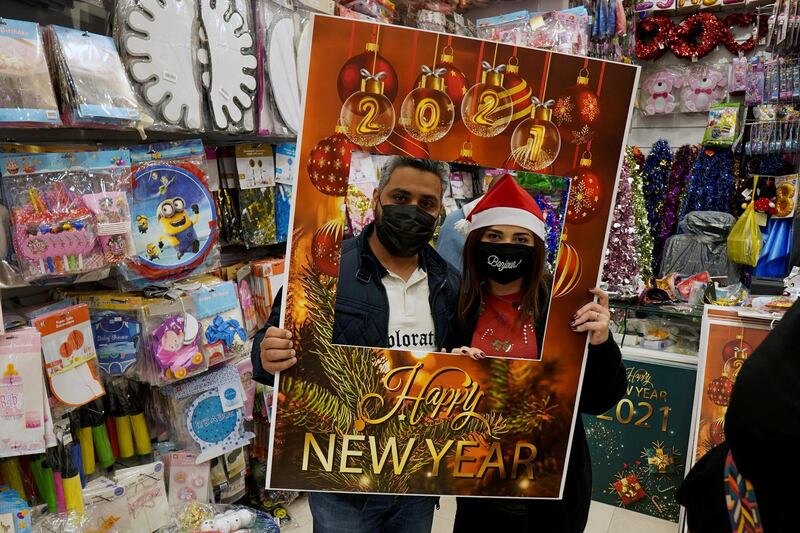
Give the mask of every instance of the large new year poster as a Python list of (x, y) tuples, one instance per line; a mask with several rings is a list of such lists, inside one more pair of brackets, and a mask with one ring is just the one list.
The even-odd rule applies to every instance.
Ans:
[(709, 450), (725, 442), (724, 422), (734, 384), (741, 368), (744, 363), (770, 332), (770, 321), (740, 317), (735, 309), (720, 307), (706, 306), (704, 314), (701, 337), (696, 388), (696, 407), (697, 415), (694, 430), (694, 446), (690, 466), (701, 459)]
[[(267, 485), (273, 488), (349, 492), (555, 498), (562, 494), (584, 364), (586, 336), (570, 331), (571, 316), (592, 298), (587, 289), (596, 286), (638, 77), (638, 67), (393, 26), (316, 15), (312, 22), (307, 87), (298, 150), (297, 186), (293, 190), (287, 290), (283, 302), (283, 326), (293, 334), (298, 363), (277, 377)], [(349, 171), (353, 151), (430, 160), (422, 167), (440, 170), (440, 162), (497, 169), (525, 170), (572, 177), (544, 337), (534, 359), (495, 357), (477, 361), (462, 356), (395, 349), (356, 342), (336, 343), (341, 326), (350, 337), (388, 337), (388, 331), (375, 331), (373, 317), (387, 311), (388, 303), (356, 301), (364, 293), (372, 277), (341, 257), (343, 248), (352, 252), (358, 241), (344, 241), (349, 191), (363, 195)], [(442, 301), (433, 293), (419, 314), (432, 314), (433, 306), (452, 318), (456, 309), (438, 309)], [(396, 336), (439, 343), (440, 330)], [(346, 297), (337, 294), (341, 282), (366, 287)]]
[(696, 366), (688, 364), (633, 360), (626, 358), (624, 362), (628, 379), (627, 393), (614, 408), (599, 416), (583, 415), (584, 423), (592, 460), (593, 500), (678, 523), (680, 518), (680, 508), (675, 495), (684, 477), (690, 446)]

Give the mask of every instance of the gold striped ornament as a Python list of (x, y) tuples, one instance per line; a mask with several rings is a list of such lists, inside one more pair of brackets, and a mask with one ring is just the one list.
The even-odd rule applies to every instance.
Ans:
[(532, 114), (533, 108), (533, 104), (531, 99), (533, 95), (531, 88), (527, 81), (520, 76), (519, 69), (518, 60), (516, 56), (512, 56), (509, 60), (504, 78), (504, 85), (508, 94), (511, 98), (513, 107), (512, 123), (527, 118)]
[(556, 272), (554, 277), (553, 290), (553, 297), (558, 298), (565, 296), (573, 290), (577, 285), (582, 273), (582, 263), (579, 254), (572, 245), (567, 242), (567, 233), (565, 228), (562, 238), (562, 241), (559, 249)]

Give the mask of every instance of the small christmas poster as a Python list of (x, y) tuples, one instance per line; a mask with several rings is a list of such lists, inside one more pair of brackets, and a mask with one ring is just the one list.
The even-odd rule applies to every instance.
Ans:
[(625, 358), (624, 363), (627, 371), (628, 383), (626, 394), (613, 409), (599, 416), (583, 416), (592, 462), (593, 500), (676, 523), (680, 517), (680, 508), (674, 496), (685, 475), (692, 420), (693, 395), (696, 373), (694, 366), (687, 364), (635, 360)]

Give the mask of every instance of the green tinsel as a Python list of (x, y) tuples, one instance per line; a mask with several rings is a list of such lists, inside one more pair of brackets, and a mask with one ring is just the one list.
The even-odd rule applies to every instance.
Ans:
[(636, 224), (637, 232), (640, 238), (639, 263), (641, 274), (641, 278), (647, 283), (653, 278), (652, 259), (654, 242), (650, 230), (646, 205), (644, 199), (641, 169), (634, 158), (632, 149), (627, 147), (626, 154), (631, 171), (632, 183), (632, 194), (634, 213)]

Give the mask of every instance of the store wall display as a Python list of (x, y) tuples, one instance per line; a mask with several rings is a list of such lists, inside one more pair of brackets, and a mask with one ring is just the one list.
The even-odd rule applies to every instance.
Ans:
[(8, 126), (44, 126), (61, 124), (57, 103), (51, 82), (43, 41), (38, 23), (4, 19), (4, 24), (0, 26), (0, 86), (3, 95), (0, 99), (0, 124)]
[[(515, 55), (511, 46), (461, 38), (452, 40), (454, 65), (470, 75), (476, 106), (462, 104), (462, 117), (442, 139), (422, 144), (412, 138), (406, 143), (397, 124), (380, 121), (385, 100), (393, 107), (418, 86), (414, 82), (425, 59), (438, 56), (436, 33), (317, 16), (314, 20), (312, 48), (297, 179), (288, 287), (284, 294), (284, 323), (300, 344), (300, 366), (282, 374), (277, 385), (276, 424), (281, 426), (281, 440), (273, 438), (268, 486), (296, 489), (382, 493), (448, 494), (559, 497), (572, 421), (584, 350), (585, 340), (566, 331), (569, 316), (587, 300), (586, 291), (596, 284), (606, 228), (638, 71), (630, 66), (518, 48), (519, 71), (526, 74), (537, 98), (544, 103), (575, 84), (575, 74), (585, 67), (602, 110), (597, 127), (606, 133), (592, 141), (592, 170), (601, 179), (603, 192), (591, 225), (565, 224), (575, 262), (556, 269), (556, 277), (572, 275), (571, 289), (552, 302), (542, 355), (543, 362), (557, 356), (561, 370), (552, 389), (542, 383), (546, 373), (541, 362), (493, 359), (487, 364), (447, 355), (411, 355), (406, 352), (336, 347), (329, 342), (337, 280), (336, 255), (315, 260), (316, 235), (324, 230), (331, 253), (340, 244), (344, 232), (324, 229), (341, 224), (349, 173), (342, 171), (359, 141), (370, 145), (387, 134), (389, 143), (367, 150), (386, 154), (419, 153), (444, 162), (459, 159), (467, 133), (464, 121), (479, 122), (486, 137), (472, 137), (472, 158), (483, 167), (500, 168), (511, 153), (510, 131), (490, 113), (506, 96), (499, 65), (485, 62)], [(340, 135), (336, 149), (323, 154), (317, 149), (334, 131), (343, 101), (334, 87), (342, 68), (365, 43), (372, 43), (373, 64), (378, 53), (398, 76), (398, 98), (387, 97), (390, 75), (377, 76), (387, 68), (366, 72), (364, 91), (344, 95), (344, 103), (353, 116)], [(413, 409), (412, 393), (400, 394), (395, 379), (407, 387), (424, 386), (443, 399), (471, 393), (472, 401), (451, 408), (441, 420)], [(561, 149), (553, 163), (554, 174), (571, 170), (582, 147)], [(528, 420), (497, 425), (503, 412), (510, 416), (511, 397), (523, 397)], [(489, 382), (489, 373), (526, 376), (522, 382), (503, 386)], [(343, 49), (333, 45), (352, 33), (354, 46)], [(466, 436), (476, 431), (484, 436), (485, 446)], [(371, 448), (381, 462), (376, 472), (371, 465)], [(534, 131), (529, 136), (531, 152), (539, 148)], [(441, 429), (446, 433), (435, 438), (431, 432)], [(323, 159), (332, 170), (323, 173)], [(429, 110), (419, 116), (427, 121)], [(396, 450), (397, 461), (388, 459)]]
[(693, 391), (696, 379), (696, 370), (690, 366), (672, 365), (654, 360), (642, 361), (625, 359), (628, 381), (627, 394), (615, 407), (604, 414), (594, 417), (583, 415), (592, 460), (593, 500), (609, 504), (677, 523), (680, 516), (680, 508), (674, 495), (685, 474), (690, 448), (693, 408)]
[(692, 452), (689, 458), (690, 464), (694, 464), (713, 448), (725, 442), (724, 420), (733, 387), (742, 365), (770, 332), (769, 322), (741, 318), (735, 309), (706, 306), (704, 313), (695, 396), (695, 404), (696, 418), (693, 430), (694, 438)]

